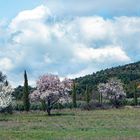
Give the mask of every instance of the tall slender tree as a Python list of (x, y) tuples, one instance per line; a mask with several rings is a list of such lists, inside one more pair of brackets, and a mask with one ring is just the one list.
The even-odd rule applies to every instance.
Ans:
[(88, 85), (86, 85), (86, 92), (85, 90), (86, 100), (87, 104), (89, 104), (90, 100), (90, 95)]
[(100, 102), (101, 106), (103, 101), (101, 100), (103, 100), (102, 93), (101, 91), (99, 94), (99, 104)]
[[(132, 83), (132, 88), (134, 88), (133, 98), (134, 102), (134, 103), (136, 106), (138, 102), (137, 99), (137, 88), (136, 83), (135, 81), (133, 85)], [(130, 72), (130, 81), (134, 81), (133, 80), (132, 76), (133, 77), (132, 65), (130, 65), (130, 69), (131, 67)]]
[(7, 80), (5, 82), (5, 86), (8, 86), (9, 84)]
[(76, 108), (77, 107), (76, 96), (76, 83), (74, 81), (73, 84), (72, 95), (73, 103), (73, 107)]
[(23, 97), (24, 109), (27, 111), (29, 111), (30, 107), (29, 94), (28, 84), (28, 80), (26, 70), (24, 72), (24, 86)]
[(134, 102), (135, 106), (138, 105), (137, 92), (137, 87), (135, 83), (134, 85), (134, 96), (133, 94), (134, 98)]

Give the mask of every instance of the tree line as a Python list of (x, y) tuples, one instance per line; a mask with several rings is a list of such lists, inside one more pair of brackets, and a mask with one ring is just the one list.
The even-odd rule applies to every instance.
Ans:
[[(140, 62), (135, 63), (119, 67), (103, 70), (93, 74), (78, 78), (74, 79), (69, 79), (65, 78), (62, 82), (57, 75), (48, 74), (40, 76), (36, 83), (35, 89), (28, 85), (28, 80), (27, 73), (28, 72), (24, 71), (24, 85), (16, 88), (12, 89), (11, 85), (8, 82), (6, 76), (0, 71), (0, 110), (6, 109), (11, 110), (12, 103), (13, 97), (17, 100), (21, 100), (23, 102), (24, 110), (29, 112), (30, 106), (33, 102), (41, 102), (43, 110), (48, 112), (48, 115), (50, 115), (54, 105), (58, 103), (62, 105), (66, 103), (72, 103), (73, 108), (78, 108), (78, 101), (85, 101), (85, 104), (82, 104), (82, 108), (89, 109), (97, 107), (104, 108), (104, 106), (109, 104), (117, 108), (123, 105), (127, 96), (127, 98), (133, 97), (134, 105), (138, 105), (139, 89), (140, 88), (139, 81), (140, 81), (139, 72)], [(95, 100), (93, 103), (93, 98)]]

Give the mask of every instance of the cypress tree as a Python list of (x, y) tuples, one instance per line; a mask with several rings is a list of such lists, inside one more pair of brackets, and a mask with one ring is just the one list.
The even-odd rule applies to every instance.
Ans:
[(102, 104), (102, 98), (103, 100), (102, 96), (102, 93), (100, 91), (99, 96), (99, 103)]
[(134, 88), (134, 96), (133, 94), (134, 98), (134, 104), (137, 105), (138, 104), (137, 93), (137, 88), (135, 83)]
[(7, 80), (5, 82), (5, 86), (8, 86), (9, 84)]
[(89, 104), (90, 100), (90, 96), (89, 92), (88, 85), (86, 85), (86, 92), (85, 90), (86, 100), (87, 104)]
[(24, 86), (23, 97), (24, 109), (27, 111), (29, 111), (30, 107), (29, 94), (28, 84), (28, 80), (26, 70), (24, 72)]
[(73, 103), (73, 107), (76, 108), (77, 107), (76, 96), (76, 84), (77, 83), (73, 82), (73, 88), (72, 93)]

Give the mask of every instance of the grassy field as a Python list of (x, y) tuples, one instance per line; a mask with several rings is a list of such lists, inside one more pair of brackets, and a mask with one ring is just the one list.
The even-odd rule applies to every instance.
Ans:
[(54, 116), (48, 117), (46, 113), (42, 112), (34, 112), (24, 113), (26, 112), (19, 113), (15, 113), (11, 115), (0, 114), (0, 140), (132, 140), (140, 140), (140, 108), (135, 109), (131, 109), (127, 109), (101, 110), (92, 111), (70, 110), (53, 111)]

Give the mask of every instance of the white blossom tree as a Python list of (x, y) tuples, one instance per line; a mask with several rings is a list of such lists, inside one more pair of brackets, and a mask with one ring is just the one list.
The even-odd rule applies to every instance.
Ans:
[(72, 81), (69, 79), (65, 79), (62, 81), (60, 81), (59, 77), (56, 75), (46, 74), (48, 75), (44, 75), (39, 78), (39, 80), (37, 80), (37, 90), (36, 90), (32, 93), (30, 95), (31, 101), (41, 101), (39, 102), (45, 101), (47, 105), (47, 111), (49, 116), (51, 114), (51, 110), (54, 104), (58, 103), (58, 102), (62, 103), (67, 102), (69, 102), (71, 99), (69, 95), (70, 90), (71, 92), (72, 85)]
[(0, 83), (0, 111), (10, 106), (11, 105), (12, 105), (13, 98), (12, 94), (13, 90), (11, 86), (9, 84), (7, 85), (4, 83)]
[(98, 85), (98, 90), (100, 94), (102, 94), (103, 97), (110, 100), (112, 104), (116, 107), (118, 107), (123, 100), (126, 96), (126, 93), (124, 92), (123, 85), (120, 80), (116, 78), (114, 78), (110, 79), (107, 83), (102, 83)]

